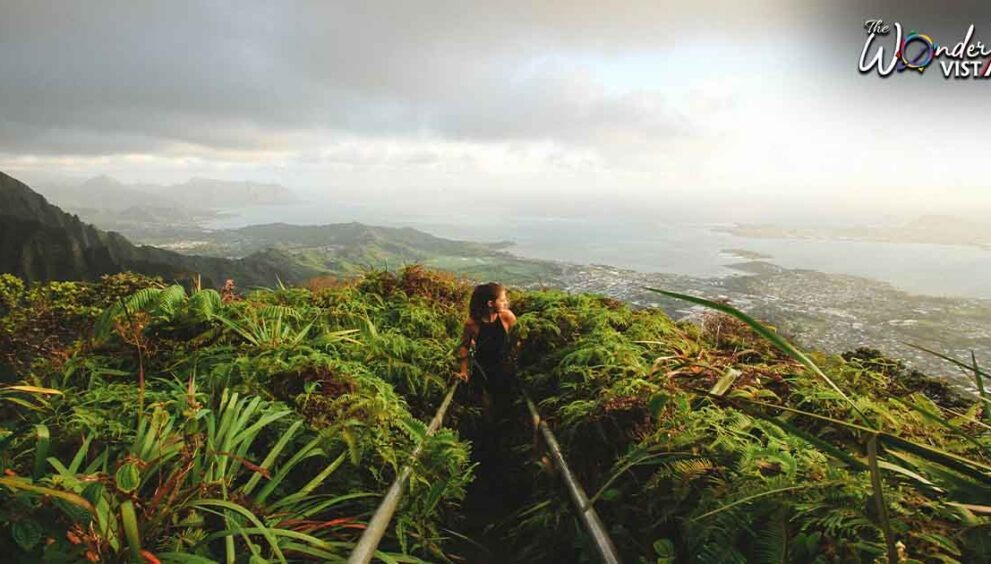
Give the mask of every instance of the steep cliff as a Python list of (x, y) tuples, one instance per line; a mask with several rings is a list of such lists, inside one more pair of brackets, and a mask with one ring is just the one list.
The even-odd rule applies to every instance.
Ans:
[(0, 272), (9, 272), (30, 281), (59, 280), (92, 280), (104, 274), (126, 271), (161, 276), (167, 279), (186, 279), (199, 273), (205, 285), (220, 285), (228, 278), (233, 278), (241, 285), (274, 285), (278, 279), (288, 282), (301, 281), (319, 272), (298, 264), (289, 256), (274, 250), (265, 251), (237, 260), (198, 256), (188, 256), (148, 246), (136, 246), (118, 233), (102, 231), (61, 210), (23, 183), (0, 171)]

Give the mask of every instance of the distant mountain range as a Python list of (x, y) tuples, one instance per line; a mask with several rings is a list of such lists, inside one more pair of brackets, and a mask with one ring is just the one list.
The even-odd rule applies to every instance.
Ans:
[(254, 225), (236, 229), (214, 231), (202, 234), (209, 242), (207, 254), (234, 257), (247, 255), (266, 248), (277, 248), (289, 251), (319, 251), (336, 257), (357, 261), (372, 259), (413, 261), (430, 259), (439, 256), (458, 256), (467, 257), (488, 256), (509, 244), (508, 242), (482, 243), (444, 239), (416, 229), (407, 227), (402, 228), (367, 225), (357, 222), (323, 225), (294, 225), (283, 223)]
[[(233, 278), (241, 285), (273, 285), (278, 280), (297, 282), (318, 274), (317, 270), (304, 266), (288, 255), (274, 250), (263, 250), (240, 259), (184, 255), (150, 246), (137, 246), (118, 233), (100, 230), (63, 211), (23, 183), (0, 171), (0, 272), (12, 273), (29, 281), (46, 280), (92, 280), (104, 274), (125, 271), (132, 271), (174, 279), (186, 279), (198, 273), (206, 285), (220, 285), (228, 278)], [(102, 206), (103, 200), (93, 200)]]
[(194, 178), (182, 183), (168, 185), (150, 184), (126, 184), (108, 176), (98, 176), (81, 182), (64, 178), (38, 182), (34, 188), (51, 202), (64, 210), (77, 215), (85, 221), (101, 227), (141, 238), (157, 233), (167, 233), (182, 229), (193, 230), (205, 221), (216, 218), (223, 210), (258, 205), (278, 205), (299, 202), (298, 197), (289, 189), (279, 184), (227, 181), (203, 178)]
[[(414, 261), (452, 270), (477, 279), (510, 279), (522, 282), (541, 282), (559, 273), (561, 268), (551, 262), (518, 258), (501, 250), (508, 242), (483, 243), (443, 239), (415, 229), (372, 226), (355, 222), (318, 226), (300, 226), (279, 223), (216, 231), (196, 229), (190, 232), (195, 239), (172, 239), (171, 249), (135, 244), (119, 233), (98, 228), (48, 202), (45, 197), (10, 176), (0, 173), (0, 272), (10, 272), (30, 281), (55, 280), (91, 280), (108, 273), (130, 271), (182, 280), (199, 273), (205, 285), (219, 285), (231, 277), (240, 286), (273, 286), (278, 280), (297, 284), (319, 275), (350, 276), (367, 267), (397, 267)], [(87, 183), (90, 188), (103, 196), (92, 198), (93, 205), (130, 205), (120, 210), (137, 220), (171, 195), (129, 187), (106, 179)], [(227, 183), (222, 190), (246, 190), (259, 200), (279, 194), (277, 189), (265, 196), (266, 185)], [(193, 181), (175, 187), (182, 192), (198, 185)], [(147, 194), (147, 201), (135, 195)]]
[(298, 201), (297, 196), (287, 188), (279, 184), (241, 181), (226, 181), (203, 178), (193, 178), (183, 183), (166, 186), (159, 189), (158, 193), (192, 209), (203, 207), (218, 209), (256, 205), (273, 205), (294, 203)]
[(263, 224), (228, 230), (204, 231), (161, 244), (178, 251), (234, 258), (248, 256), (264, 249), (275, 249), (293, 256), (300, 264), (338, 276), (358, 275), (366, 267), (393, 268), (408, 263), (417, 262), (458, 273), (475, 280), (504, 279), (522, 283), (546, 282), (561, 272), (560, 265), (547, 261), (517, 257), (503, 250), (510, 242), (476, 242), (446, 239), (409, 227), (400, 228), (368, 225), (357, 222), (323, 225), (293, 225), (282, 223)]
[(721, 230), (734, 235), (752, 238), (780, 238), (826, 240), (841, 240), (904, 243), (975, 246), (987, 250), (991, 250), (991, 235), (988, 231), (985, 223), (956, 217), (941, 215), (926, 215), (900, 225), (884, 226), (834, 227), (786, 227), (769, 224), (741, 224)]
[(297, 196), (287, 188), (279, 184), (220, 180), (204, 178), (193, 178), (183, 183), (167, 185), (147, 184), (125, 184), (109, 176), (98, 176), (79, 183), (65, 182), (39, 185), (38, 190), (59, 206), (73, 208), (97, 208), (104, 211), (119, 211), (134, 207), (167, 209), (174, 208), (202, 213), (210, 211), (254, 205), (269, 205), (293, 203), (299, 201)]

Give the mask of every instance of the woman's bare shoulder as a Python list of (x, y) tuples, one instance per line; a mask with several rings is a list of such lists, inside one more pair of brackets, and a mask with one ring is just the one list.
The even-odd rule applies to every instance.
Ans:
[(503, 321), (511, 325), (511, 324), (515, 323), (517, 319), (514, 313), (510, 309), (505, 309), (500, 312), (500, 316)]

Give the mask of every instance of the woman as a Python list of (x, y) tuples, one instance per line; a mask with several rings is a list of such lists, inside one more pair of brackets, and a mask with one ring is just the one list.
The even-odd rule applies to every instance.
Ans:
[[(460, 366), (457, 376), (477, 390), (481, 390), (486, 403), (493, 415), (502, 416), (512, 402), (515, 379), (508, 337), (510, 331), (516, 322), (516, 317), (510, 309), (505, 288), (496, 282), (475, 286), (469, 304), (469, 314), (464, 325), (461, 344), (458, 350)], [(469, 351), (474, 342), (475, 353), (473, 366), (469, 372)]]
[[(473, 291), (458, 353), (460, 368), (456, 375), (467, 383), (466, 400), (477, 405), (480, 396), (484, 415), (461, 428), (461, 436), (472, 443), (471, 457), (478, 465), (465, 502), (482, 519), (469, 527), (477, 527), (479, 536), (489, 538), (488, 545), (499, 546), (508, 532), (502, 528), (509, 526), (509, 516), (526, 502), (530, 484), (530, 476), (524, 471), (527, 460), (512, 448), (526, 438), (525, 418), (513, 414), (514, 400), (519, 395), (508, 336), (517, 319), (510, 309), (505, 288), (496, 282), (476, 286)], [(491, 553), (484, 561), (504, 561)], [(474, 360), (469, 363), (469, 352), (474, 344)]]

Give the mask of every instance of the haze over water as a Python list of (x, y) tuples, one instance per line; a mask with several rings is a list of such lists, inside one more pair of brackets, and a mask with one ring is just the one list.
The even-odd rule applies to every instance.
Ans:
[(885, 282), (911, 293), (940, 296), (991, 298), (991, 252), (972, 246), (805, 239), (767, 239), (745, 238), (716, 230), (728, 223), (701, 220), (688, 216), (653, 219), (607, 218), (601, 219), (522, 215), (475, 215), (417, 210), (404, 215), (402, 208), (383, 209), (380, 204), (337, 203), (333, 205), (302, 204), (240, 208), (209, 224), (214, 228), (233, 228), (273, 222), (312, 225), (357, 221), (373, 225), (416, 228), (443, 238), (483, 242), (511, 241), (515, 244), (507, 249), (518, 256), (590, 264), (602, 264), (646, 272), (661, 272), (702, 277), (717, 277), (740, 273), (727, 266), (747, 260), (724, 252), (728, 249), (743, 249), (771, 256), (767, 261), (783, 267), (810, 269), (829, 273), (854, 275)]

